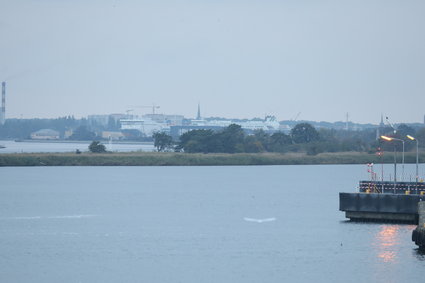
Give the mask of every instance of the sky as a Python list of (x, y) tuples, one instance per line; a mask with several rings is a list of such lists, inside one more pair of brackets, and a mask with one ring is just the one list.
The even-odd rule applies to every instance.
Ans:
[(320, 121), (345, 121), (347, 112), (350, 121), (361, 123), (378, 123), (382, 113), (394, 123), (424, 122), (425, 107), (425, 1), (405, 0), (337, 0), (333, 1), (313, 0), (208, 0), (200, 1), (86, 0), (0, 0), (0, 80), (7, 82), (7, 118), (50, 118), (68, 115), (83, 117), (92, 114), (124, 113), (131, 108), (137, 114), (152, 113), (152, 109), (135, 106), (158, 105), (157, 113), (180, 114), (195, 118), (199, 102), (204, 117), (250, 118), (274, 115), (280, 120), (298, 119)]

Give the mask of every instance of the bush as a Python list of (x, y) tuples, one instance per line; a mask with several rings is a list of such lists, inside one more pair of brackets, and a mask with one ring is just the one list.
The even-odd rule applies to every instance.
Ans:
[(158, 152), (164, 151), (173, 147), (173, 142), (172, 137), (162, 132), (155, 132), (153, 135), (154, 141), (154, 145), (157, 149)]
[(90, 152), (95, 153), (102, 153), (106, 152), (106, 147), (98, 141), (93, 141), (88, 147)]
[(307, 145), (306, 150), (307, 155), (313, 156), (323, 152), (323, 149), (321, 144), (319, 143), (312, 143)]

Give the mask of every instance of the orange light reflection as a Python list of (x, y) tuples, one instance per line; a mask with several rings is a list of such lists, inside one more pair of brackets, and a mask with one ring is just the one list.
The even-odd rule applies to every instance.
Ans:
[(396, 258), (396, 253), (394, 249), (393, 250), (393, 246), (395, 246), (397, 242), (397, 236), (399, 228), (398, 226), (394, 225), (384, 225), (381, 230), (377, 235), (376, 238), (379, 250), (378, 257), (380, 258), (385, 262), (394, 262)]

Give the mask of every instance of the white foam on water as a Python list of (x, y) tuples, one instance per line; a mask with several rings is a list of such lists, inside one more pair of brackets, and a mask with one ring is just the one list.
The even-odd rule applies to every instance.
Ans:
[(275, 217), (259, 219), (255, 218), (251, 218), (245, 217), (243, 219), (248, 222), (262, 223), (267, 222), (271, 222), (276, 221), (276, 218)]
[(45, 218), (52, 219), (72, 219), (87, 218), (96, 217), (96, 215), (92, 215), (88, 214), (90, 215), (72, 215), (56, 216), (49, 216)]

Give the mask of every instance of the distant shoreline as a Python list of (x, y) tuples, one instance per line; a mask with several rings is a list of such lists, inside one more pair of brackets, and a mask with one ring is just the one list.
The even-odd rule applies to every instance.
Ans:
[[(40, 140), (26, 139), (18, 140), (14, 139), (8, 140), (4, 139), (6, 140), (0, 140), (1, 141), (11, 141), (18, 142), (39, 143), (74, 143), (85, 144), (89, 144), (93, 141), (91, 140)], [(148, 142), (138, 141), (112, 141), (112, 144), (134, 144), (139, 145), (137, 144), (144, 145), (153, 145), (153, 141)], [(107, 140), (100, 140), (102, 144), (107, 144), (110, 142)]]
[[(323, 153), (313, 156), (302, 153), (288, 153), (284, 154), (274, 153), (257, 153), (249, 154), (245, 153), (237, 154), (201, 154), (179, 153), (170, 152), (166, 153), (152, 152), (128, 152), (124, 153), (106, 153), (102, 154), (84, 153), (80, 154), (70, 153), (22, 153), (0, 154), (0, 166), (238, 166), (261, 165), (307, 165), (330, 164), (356, 164), (381, 163), (379, 157), (373, 154), (354, 152), (332, 153)], [(405, 163), (415, 163), (415, 154), (411, 152), (405, 154)], [(393, 154), (388, 154), (384, 156), (384, 163), (393, 163)], [(420, 160), (424, 160), (425, 153), (421, 153)], [(401, 160), (401, 154), (397, 157)]]

